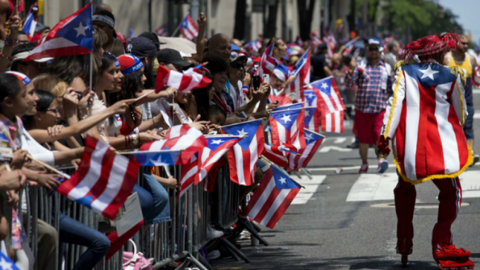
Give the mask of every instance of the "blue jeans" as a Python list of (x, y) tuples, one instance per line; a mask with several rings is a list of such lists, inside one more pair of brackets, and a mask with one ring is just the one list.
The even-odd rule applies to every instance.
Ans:
[(105, 235), (94, 229), (61, 213), (60, 214), (60, 225), (59, 236), (60, 242), (84, 246), (89, 247), (80, 257), (76, 264), (74, 269), (83, 270), (89, 270), (95, 267), (95, 265), (101, 261), (109, 249), (110, 245), (110, 241)]
[(144, 189), (150, 193), (153, 200), (152, 206), (148, 211), (144, 211), (144, 224), (148, 225), (166, 222), (170, 221), (170, 216), (169, 197), (167, 192), (165, 189), (150, 173), (144, 172), (144, 181), (143, 185)]
[(133, 193), (137, 192), (138, 195), (140, 200), (140, 204), (142, 211), (143, 216), (145, 217), (146, 214), (150, 211), (153, 206), (153, 199), (151, 194), (146, 190), (140, 186), (136, 184), (135, 185), (131, 193), (133, 194)]

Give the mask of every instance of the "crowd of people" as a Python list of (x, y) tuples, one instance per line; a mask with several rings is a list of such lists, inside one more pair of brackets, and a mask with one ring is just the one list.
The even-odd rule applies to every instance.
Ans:
[[(143, 144), (162, 139), (170, 125), (159, 110), (157, 100), (162, 99), (178, 105), (175, 114), (180, 122), (207, 134), (218, 134), (222, 126), (268, 117), (271, 110), (280, 105), (269, 100), (270, 96), (282, 96), (296, 77), (290, 74), (303, 51), (310, 49), (315, 52), (311, 59), (311, 81), (333, 76), (342, 95), (350, 90), (355, 92), (354, 109), (348, 117), (354, 117), (354, 132), (358, 140), (350, 147), (358, 147), (362, 161), (359, 173), (368, 172), (368, 149), (379, 142), (388, 102), (394, 87), (394, 67), (400, 59), (400, 44), (394, 40), (388, 43), (386, 53), (381, 40), (374, 38), (365, 38), (362, 49), (345, 54), (346, 47), (338, 44), (329, 56), (326, 42), (314, 48), (306, 41), (301, 51), (292, 54), (283, 39), (264, 40), (262, 49), (252, 51), (240, 41), (223, 34), (216, 34), (207, 39), (205, 35), (206, 17), (201, 13), (197, 21), (199, 29), (196, 44), (197, 52), (190, 57), (182, 57), (182, 52), (172, 49), (163, 49), (157, 33), (147, 32), (126, 41), (119, 38), (115, 28), (115, 17), (107, 4), (96, 6), (93, 16), (93, 66), (89, 54), (54, 58), (46, 57), (32, 61), (25, 61), (39, 41), (32, 42), (24, 32), (18, 31), (21, 20), (18, 15), (6, 14), (10, 24), (10, 34), (6, 37), (0, 60), (0, 145), (3, 157), (10, 162), (0, 166), (0, 191), (8, 192), (9, 204), (17, 206), (19, 195), (26, 185), (43, 187), (52, 190), (60, 185), (59, 176), (33, 160), (39, 160), (52, 166), (67, 164), (77, 166), (83, 153), (87, 134), (107, 144), (116, 150), (137, 149)], [(34, 259), (25, 238), (13, 233), (12, 251), (19, 269), (31, 269), (34, 263), (41, 269), (55, 269), (58, 242), (75, 244), (88, 247), (75, 264), (75, 269), (91, 269), (104, 258), (108, 261), (141, 227), (171, 221), (170, 206), (171, 194), (166, 191), (179, 189), (179, 180), (171, 176), (165, 178), (149, 172), (143, 172), (144, 186), (135, 185), (132, 192), (139, 194), (144, 220), (120, 238), (116, 232), (103, 233), (61, 213), (59, 232), (46, 221), (38, 220), (38, 255)], [(208, 86), (186, 93), (169, 86), (157, 93), (150, 93), (156, 86), (156, 77), (159, 68), (182, 72), (194, 67), (201, 69), (203, 75), (211, 80)], [(444, 64), (466, 69), (468, 80), (465, 93), (468, 115), (463, 128), (469, 145), (473, 150), (473, 102), (471, 89), (476, 60), (467, 53), (468, 42), (462, 38), (462, 46), (445, 56)], [(268, 80), (253, 88), (252, 76), (264, 51), (273, 42), (272, 57), (279, 61)], [(259, 159), (254, 170), (255, 185), (240, 187), (240, 200), (251, 194), (264, 177), (267, 164)], [(22, 196), (21, 208), (11, 230), (21, 229), (23, 221), (28, 220), (25, 197)], [(389, 165), (384, 157), (378, 156), (378, 172), (385, 172)], [(0, 229), (2, 240), (8, 233), (9, 227), (3, 214)], [(224, 234), (212, 228), (208, 232), (210, 239)], [(289, 94), (290, 103), (298, 102), (299, 97)], [(39, 40), (48, 33), (48, 29), (41, 29)]]

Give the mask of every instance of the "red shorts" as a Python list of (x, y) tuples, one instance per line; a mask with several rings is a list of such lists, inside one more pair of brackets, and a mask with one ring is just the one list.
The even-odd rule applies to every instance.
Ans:
[(360, 143), (372, 145), (376, 144), (379, 140), (381, 129), (383, 125), (383, 120), (385, 112), (377, 113), (364, 113), (356, 109), (355, 113), (354, 124), (357, 130), (357, 135)]

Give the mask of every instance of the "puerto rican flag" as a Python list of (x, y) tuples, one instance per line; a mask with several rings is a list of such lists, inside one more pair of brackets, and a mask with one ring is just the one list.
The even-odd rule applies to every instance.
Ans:
[(278, 103), (280, 106), (285, 105), (292, 104), (292, 102), (289, 97), (285, 96), (281, 96), (269, 95), (269, 97), (267, 101), (267, 104), (274, 103), (278, 101)]
[(277, 165), (281, 167), (285, 167), (285, 168), (289, 167), (289, 155), (296, 155), (298, 150), (294, 147), (290, 145), (273, 146), (271, 145), (265, 144), (263, 155), (265, 157)]
[(301, 109), (304, 105), (304, 103), (291, 103), (293, 104), (288, 104), (277, 107), (272, 109), (272, 111), (277, 111), (290, 110)]
[(25, 61), (29, 61), (46, 57), (60, 57), (87, 54), (93, 52), (92, 19), (92, 15), (91, 2), (88, 5), (56, 24), (44, 39), (43, 38), (32, 51)]
[(320, 96), (319, 90), (309, 86), (304, 92), (305, 100), (306, 104), (306, 108), (316, 108), (312, 116), (310, 112), (308, 113), (309, 115), (307, 116), (307, 112), (305, 111), (305, 127), (316, 132), (320, 132), (321, 121), (321, 117), (323, 113), (323, 108), (320, 102), (321, 97)]
[(301, 186), (278, 168), (274, 165), (272, 165), (265, 175), (260, 185), (249, 202), (244, 212), (244, 214), (261, 224), (271, 229), (273, 229), (286, 211), (300, 190)]
[(166, 24), (163, 24), (163, 25), (156, 29), (155, 31), (158, 36), (167, 37), (169, 36), (168, 28)]
[(207, 86), (211, 83), (211, 79), (196, 72), (191, 72), (187, 75), (167, 68), (161, 65), (159, 65), (157, 74), (155, 92), (157, 93), (165, 89), (165, 86), (170, 86), (182, 92), (187, 92), (194, 89), (202, 88)]
[(476, 86), (480, 86), (480, 65), (478, 66), (477, 66), (473, 75), (473, 80), (472, 80), (473, 82)]
[(305, 147), (304, 130), (304, 115), (303, 108), (296, 109), (277, 111), (273, 111), (270, 116), (269, 120), (272, 133), (272, 145), (279, 146), (285, 144), (292, 145), (298, 149)]
[(308, 51), (297, 61), (295, 71), (290, 74), (290, 76), (295, 75), (296, 77), (294, 81), (291, 84), (285, 91), (286, 94), (295, 93), (297, 98), (297, 99), (304, 100), (304, 90), (310, 83), (310, 51)]
[(387, 107), (384, 118), (385, 130), (381, 136), (388, 137), (393, 140), (394, 155), (398, 170), (403, 179), (413, 184), (418, 184), (428, 180), (435, 176), (442, 178), (455, 178), (458, 173), (468, 168), (472, 160), (472, 151), (468, 148), (462, 126), (467, 115), (463, 84), (459, 76), (452, 74), (451, 69), (438, 64), (421, 63), (402, 66), (397, 73), (396, 84), (394, 95)]
[(186, 39), (191, 40), (198, 36), (198, 27), (188, 13), (187, 15), (182, 21), (179, 27), (183, 35)]
[(297, 36), (296, 40), (295, 41), (295, 42), (298, 46), (303, 47), (304, 43), (300, 36)]
[(279, 64), (278, 60), (273, 57), (273, 48), (275, 43), (274, 39), (268, 47), (267, 47), (262, 55), (259, 66), (255, 74), (256, 75), (260, 76), (262, 79), (264, 74), (270, 74), (274, 71), (275, 67)]
[(298, 155), (289, 155), (289, 163), (288, 167), (293, 170), (297, 170), (301, 168), (305, 168), (313, 157), (324, 140), (325, 136), (310, 130), (304, 129), (305, 135), (306, 147), (298, 150)]
[(245, 136), (245, 138), (240, 141), (227, 153), (231, 180), (240, 185), (250, 186), (254, 183), (255, 166), (259, 157), (263, 151), (265, 142), (263, 128), (262, 119), (258, 120), (248, 121), (232, 125), (222, 126), (222, 130), (223, 134), (229, 134), (239, 136)]
[(179, 159), (181, 152), (180, 150), (161, 150), (157, 151), (137, 151), (131, 152), (131, 155), (135, 157), (136, 161), (143, 166), (172, 166), (180, 163)]
[(154, 152), (162, 150), (177, 150), (181, 151), (180, 155), (175, 165), (180, 165), (187, 164), (193, 155), (198, 152), (204, 147), (208, 144), (207, 140), (199, 130), (192, 128), (187, 125), (180, 125), (174, 126), (167, 131), (164, 138), (160, 140), (143, 144), (140, 148), (141, 151), (152, 151)]
[(119, 209), (130, 194), (137, 180), (140, 164), (133, 159), (129, 159), (112, 151), (106, 144), (92, 137), (88, 136), (85, 143), (85, 148), (78, 170), (68, 179), (64, 180), (56, 191), (74, 201), (75, 201), (112, 220), (116, 218)]
[(332, 113), (327, 112), (323, 112), (321, 118), (322, 116), (322, 122), (321, 124), (323, 132), (342, 133), (344, 132), (344, 112), (343, 110), (341, 111), (336, 111)]
[(315, 32), (312, 32), (310, 35), (310, 42), (312, 46), (313, 47), (315, 48), (322, 44), (323, 42), (317, 35)]
[(320, 95), (321, 99), (320, 100), (325, 111), (332, 113), (337, 111), (341, 111), (345, 110), (345, 106), (341, 98), (335, 82), (332, 76), (316, 81), (310, 84), (314, 88), (319, 90)]
[(36, 1), (30, 10), (25, 20), (24, 25), (22, 29), (23, 32), (27, 33), (29, 40), (31, 40), (35, 34), (35, 30), (37, 23), (37, 21), (38, 5)]
[[(208, 146), (204, 148), (198, 153), (192, 156), (190, 162), (182, 167), (180, 179), (180, 189), (178, 195), (180, 198), (195, 181), (195, 185), (201, 182), (224, 154), (243, 138), (239, 136), (221, 135), (207, 135), (206, 137), (208, 141)], [(214, 185), (215, 179), (209, 179), (209, 185)]]
[(352, 40), (346, 43), (345, 46), (346, 47), (343, 53), (343, 56), (348, 56), (352, 54), (355, 47), (355, 42), (358, 40), (356, 39), (352, 39)]
[(315, 115), (317, 111), (317, 107), (305, 107), (304, 114), (304, 120), (305, 128), (315, 131), (318, 131), (321, 123), (319, 122), (320, 118), (319, 117), (315, 117)]
[(256, 39), (244, 45), (245, 48), (250, 50), (253, 51), (257, 52), (262, 46), (262, 44), (260, 40), (258, 39)]

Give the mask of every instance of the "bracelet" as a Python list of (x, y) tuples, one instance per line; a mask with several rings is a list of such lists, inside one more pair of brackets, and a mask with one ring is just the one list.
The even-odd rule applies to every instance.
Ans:
[(132, 139), (133, 145), (135, 145), (139, 144), (139, 136), (137, 134), (133, 134), (135, 135), (132, 135)]
[(8, 56), (4, 56), (1, 52), (0, 54), (0, 58), (5, 58), (10, 61), (12, 60), (12, 57)]
[(156, 128), (157, 126), (155, 122), (154, 117), (152, 117), (153, 126)]

